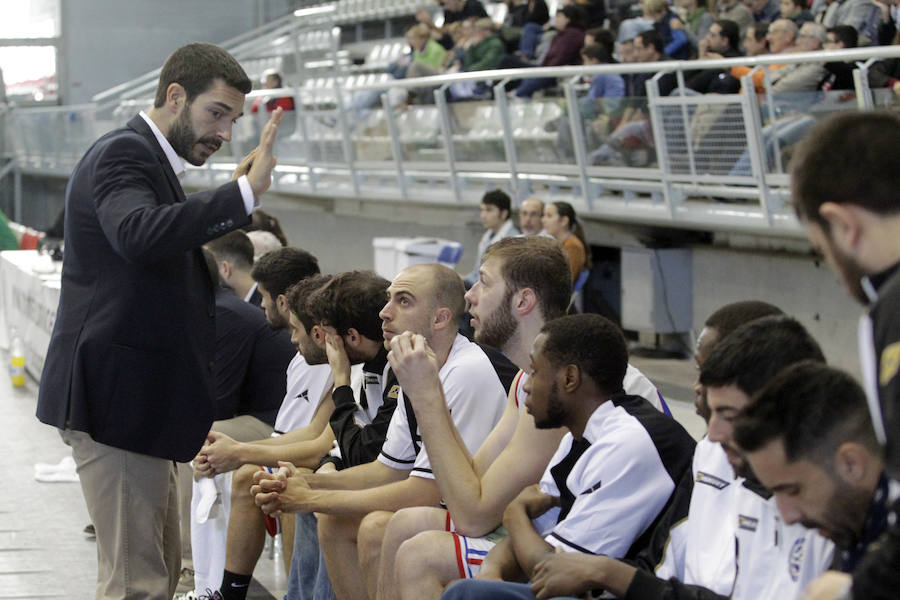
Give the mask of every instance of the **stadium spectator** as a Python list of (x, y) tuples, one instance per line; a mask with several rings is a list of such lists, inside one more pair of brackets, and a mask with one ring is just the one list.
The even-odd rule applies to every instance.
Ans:
[[(734, 22), (723, 19), (719, 19), (712, 24), (706, 37), (699, 42), (700, 59), (713, 59), (730, 58), (741, 56), (739, 32), (739, 26)], [(705, 69), (698, 71), (693, 71), (686, 74), (686, 87), (699, 93), (736, 93), (741, 85), (723, 69)]]
[(544, 208), (544, 204), (538, 197), (530, 197), (523, 201), (519, 209), (519, 227), (523, 236), (528, 236), (541, 234), (543, 230), (542, 219)]
[[(545, 67), (581, 64), (581, 58), (580, 51), (584, 44), (585, 14), (581, 7), (569, 5), (557, 11), (554, 18), (556, 33), (545, 57), (539, 65)], [(515, 91), (515, 95), (520, 98), (529, 98), (538, 90), (555, 86), (556, 78), (529, 78), (521, 81)], [(523, 64), (516, 64), (512, 61), (505, 61), (505, 66), (527, 66)]]
[(573, 206), (567, 202), (559, 201), (546, 204), (542, 221), (545, 231), (561, 243), (568, 259), (572, 281), (574, 282), (585, 268), (590, 269), (591, 261), (589, 247), (586, 241), (582, 225), (578, 222)]
[(645, 17), (649, 18), (653, 23), (653, 28), (660, 36), (663, 42), (663, 54), (673, 59), (686, 60), (691, 58), (691, 45), (682, 20), (670, 8), (667, 0), (643, 0), (642, 5)]
[(431, 38), (428, 28), (424, 24), (420, 23), (408, 28), (405, 37), (406, 41), (412, 49), (412, 60), (407, 69), (406, 74), (407, 78), (435, 75), (439, 73), (445, 57), (446, 51), (443, 46)]
[(780, 0), (780, 17), (791, 20), (799, 27), (804, 23), (813, 21), (813, 14), (807, 9), (807, 4), (805, 0)]
[[(852, 72), (856, 69), (856, 64), (852, 61), (831, 61), (824, 65), (829, 74), (821, 87), (826, 90), (852, 90), (856, 88)], [(826, 40), (824, 44), (824, 50), (837, 50), (857, 47), (858, 39), (858, 34), (852, 26), (846, 25), (839, 25), (826, 30)]]
[(717, 18), (730, 20), (737, 23), (741, 31), (742, 37), (746, 34), (749, 27), (756, 23), (750, 10), (744, 3), (739, 0), (719, 0), (716, 4), (717, 8)]
[(480, 0), (442, 0), (438, 2), (443, 8), (443, 25), (439, 28), (435, 25), (430, 12), (425, 9), (420, 9), (416, 14), (416, 20), (430, 29), (432, 38), (438, 41), (445, 49), (450, 50), (454, 47), (455, 43), (450, 34), (451, 26), (471, 18), (480, 19), (489, 17)]
[(773, 23), (780, 15), (780, 0), (744, 0), (745, 4), (750, 10), (755, 22), (762, 22)]
[(540, 41), (544, 31), (544, 27), (550, 19), (549, 14), (549, 10), (545, 0), (529, 0), (527, 4), (527, 10), (524, 17), (518, 48), (519, 53), (526, 59), (534, 59)]
[(511, 218), (511, 198), (501, 190), (491, 190), (482, 196), (480, 211), (480, 219), (485, 231), (478, 245), (477, 254), (473, 269), (465, 279), (466, 286), (471, 287), (478, 279), (478, 272), (485, 253), (492, 243), (504, 238), (515, 236), (519, 234)]
[(677, 0), (675, 4), (677, 12), (684, 23), (686, 32), (695, 54), (697, 54), (699, 46), (699, 41), (705, 38), (713, 22), (714, 18), (705, 5), (698, 0)]
[(849, 25), (855, 28), (859, 35), (860, 45), (869, 45), (878, 41), (879, 29), (881, 22), (881, 8), (871, 0), (826, 0), (827, 6), (820, 22), (828, 28), (838, 25)]
[[(251, 113), (255, 114), (259, 112), (260, 106), (264, 106), (267, 113), (272, 113), (276, 108), (280, 107), (285, 111), (293, 111), (295, 107), (293, 98), (289, 96), (270, 96), (260, 96), (255, 99), (251, 106)], [(276, 69), (268, 69), (263, 73), (264, 81), (264, 89), (280, 89), (284, 86), (281, 74)]]
[[(468, 44), (461, 60), (456, 60), (447, 68), (445, 72), (468, 72), (494, 69), (498, 68), (505, 54), (505, 46), (496, 31), (494, 23), (488, 18), (483, 18), (474, 22)], [(451, 85), (449, 90), (452, 98), (458, 100), (468, 99), (488, 92), (488, 87), (482, 82), (458, 82)]]
[(768, 38), (767, 40), (769, 25), (765, 23), (755, 23), (748, 27), (742, 39), (743, 50), (745, 55), (749, 57), (763, 55), (769, 53)]

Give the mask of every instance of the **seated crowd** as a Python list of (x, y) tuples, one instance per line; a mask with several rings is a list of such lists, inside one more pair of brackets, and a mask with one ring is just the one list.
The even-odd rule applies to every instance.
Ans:
[(217, 294), (218, 411), (205, 444), (185, 472), (194, 476), (181, 501), (189, 503), (193, 588), (185, 598), (244, 599), (267, 534), (283, 533), (289, 599), (552, 598), (607, 593), (619, 598), (798, 598), (829, 569), (851, 573), (887, 525), (885, 467), (862, 389), (848, 375), (826, 365), (820, 347), (800, 323), (769, 303), (750, 301), (730, 303), (711, 314), (697, 340), (696, 412), (708, 422), (708, 433), (697, 443), (671, 415), (658, 388), (630, 363), (625, 338), (615, 323), (596, 314), (571, 314), (573, 283), (590, 259), (572, 205), (525, 199), (515, 227), (509, 197), (495, 189), (482, 199), (481, 218), (486, 230), (472, 274), (465, 280), (453, 270), (436, 264), (410, 266), (389, 281), (367, 270), (321, 275), (315, 256), (285, 244), (254, 259), (251, 238), (239, 230), (206, 244), (207, 263), (221, 288)]
[[(720, 0), (702, 4), (696, 0), (640, 0), (640, 15), (607, 14), (603, 2), (561, 1), (551, 15), (545, 0), (507, 0), (508, 10), (502, 25), (492, 21), (479, 0), (442, 0), (444, 23), (438, 28), (427, 11), (417, 13), (418, 23), (406, 33), (411, 52), (388, 70), (394, 77), (409, 78), (450, 73), (526, 67), (544, 67), (747, 57), (817, 51), (897, 43), (897, 6), (875, 0)], [(586, 92), (580, 102), (590, 164), (646, 166), (653, 160), (654, 143), (645, 86), (655, 73), (588, 76), (584, 82)], [(771, 92), (790, 98), (777, 115), (763, 115), (764, 124), (802, 112), (818, 100), (817, 92), (854, 89), (853, 62), (825, 61), (799, 64), (774, 64), (767, 67)], [(741, 91), (741, 77), (752, 71), (748, 66), (687, 71), (683, 89), (672, 73), (659, 79), (659, 94), (734, 94)], [(889, 59), (877, 62), (869, 69), (869, 85), (874, 88), (890, 88), (900, 97), (900, 60)], [(507, 94), (518, 99), (532, 98), (535, 93), (553, 93), (560, 81), (553, 77), (533, 77), (507, 82)], [(453, 82), (446, 91), (450, 101), (492, 98), (494, 91), (490, 82)], [(560, 120), (557, 150), (563, 160), (574, 158), (568, 123)], [(415, 88), (407, 100), (412, 103), (433, 104), (436, 87)], [(753, 73), (753, 84), (760, 93), (766, 92), (763, 69)], [(788, 143), (796, 141), (795, 128), (777, 134)], [(806, 132), (808, 124), (804, 121), (793, 124)], [(732, 174), (743, 174), (738, 164)]]

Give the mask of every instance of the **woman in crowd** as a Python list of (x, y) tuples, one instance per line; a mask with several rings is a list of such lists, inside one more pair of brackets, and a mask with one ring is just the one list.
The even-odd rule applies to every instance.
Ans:
[(574, 209), (570, 203), (560, 201), (546, 205), (542, 219), (543, 226), (547, 234), (551, 235), (561, 243), (568, 259), (573, 282), (574, 282), (583, 269), (590, 268), (590, 257), (582, 226), (578, 221)]

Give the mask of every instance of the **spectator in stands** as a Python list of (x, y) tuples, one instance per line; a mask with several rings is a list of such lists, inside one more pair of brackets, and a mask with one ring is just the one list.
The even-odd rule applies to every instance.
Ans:
[(698, 51), (699, 41), (705, 38), (713, 22), (714, 17), (710, 13), (705, 5), (701, 4), (700, 0), (676, 0), (676, 9), (685, 26), (684, 28), (687, 34), (693, 50), (693, 54), (696, 55)]
[[(863, 389), (851, 376), (831, 367), (807, 361), (785, 369), (759, 392), (753, 404), (737, 415), (734, 424), (734, 438), (759, 481), (773, 494), (785, 524), (801, 523), (807, 527), (817, 529), (838, 546), (833, 569), (846, 574), (852, 573), (868, 550), (888, 528), (888, 486), (882, 449), (876, 437)], [(860, 596), (858, 592), (834, 597), (888, 598), (894, 596), (896, 589), (880, 588), (881, 594)], [(810, 586), (810, 597), (823, 598), (813, 592), (822, 579)], [(836, 578), (849, 583), (849, 576)]]
[[(589, 161), (593, 164), (621, 165), (626, 164), (645, 166), (650, 159), (648, 150), (654, 147), (652, 130), (647, 111), (646, 92), (646, 82), (655, 75), (651, 72), (634, 74), (626, 78), (626, 100), (623, 112), (615, 129), (600, 148), (590, 154)], [(651, 29), (638, 34), (634, 40), (634, 56), (636, 62), (655, 62), (668, 60), (663, 51), (663, 40), (657, 31)], [(666, 77), (661, 83), (661, 94), (666, 95), (674, 86), (674, 77)]]
[(543, 201), (536, 197), (530, 197), (522, 202), (519, 211), (519, 224), (522, 235), (525, 236), (537, 235), (543, 232), (542, 218), (544, 210), (544, 205)]
[[(795, 63), (786, 65), (775, 64), (768, 66), (772, 93), (807, 92), (817, 90), (828, 74), (821, 64), (811, 63)], [(796, 44), (798, 31), (796, 24), (788, 19), (778, 19), (768, 28), (767, 39), (771, 55), (801, 51)], [(803, 25), (812, 33), (805, 37), (804, 44), (810, 47), (817, 45), (821, 48), (821, 43), (825, 38), (824, 30), (817, 23), (807, 23)], [(766, 93), (763, 70), (753, 74), (754, 88), (760, 93)], [(731, 69), (731, 75), (738, 79), (751, 71), (750, 67), (738, 66)]]
[[(869, 70), (869, 84), (871, 88), (888, 88), (892, 90), (895, 98), (900, 98), (900, 58), (888, 58), (875, 62)], [(900, 43), (900, 32), (893, 43)]]
[(261, 296), (257, 288), (257, 284), (250, 274), (254, 259), (254, 246), (245, 232), (237, 230), (209, 242), (204, 247), (210, 252), (217, 265), (219, 277), (224, 285), (231, 289), (241, 299), (258, 307), (261, 305)]
[(825, 27), (819, 23), (809, 22), (804, 22), (799, 28), (797, 35), (795, 47), (797, 51), (806, 52), (811, 52), (823, 49), (824, 45), (827, 41), (827, 35)]
[[(851, 90), (856, 88), (853, 77), (853, 72), (856, 67), (854, 62), (833, 61), (825, 63), (824, 67), (828, 71), (828, 75), (822, 85), (823, 90)], [(825, 50), (837, 50), (847, 48), (856, 48), (858, 40), (858, 35), (855, 29), (848, 25), (840, 25), (826, 30), (826, 40), (823, 46)]]
[(740, 0), (718, 0), (716, 4), (717, 6), (717, 18), (730, 20), (737, 23), (741, 31), (741, 36), (745, 35), (749, 27), (756, 23), (749, 8)]
[(667, 0), (643, 0), (642, 7), (645, 16), (653, 22), (653, 29), (658, 32), (663, 42), (663, 53), (672, 59), (685, 60), (691, 58), (691, 47), (683, 22), (670, 8)]
[[(539, 65), (546, 67), (581, 64), (580, 51), (584, 44), (585, 18), (584, 10), (578, 6), (568, 5), (555, 13), (555, 25), (556, 33), (546, 55)], [(555, 86), (556, 78), (530, 78), (521, 81), (515, 91), (515, 95), (520, 98), (529, 98), (538, 90)], [(510, 61), (506, 61), (505, 66), (527, 66), (524, 64), (514, 64)]]
[[(255, 114), (259, 112), (260, 106), (264, 106), (267, 113), (272, 113), (276, 108), (280, 107), (285, 111), (293, 111), (295, 107), (293, 98), (289, 96), (267, 96), (258, 96), (253, 102), (251, 106), (251, 113)], [(281, 74), (276, 69), (268, 69), (263, 74), (264, 89), (280, 89), (284, 86)]]
[(420, 9), (416, 14), (417, 21), (427, 26), (431, 32), (432, 37), (437, 40), (448, 50), (453, 48), (454, 42), (449, 33), (449, 28), (452, 24), (461, 22), (471, 18), (479, 19), (489, 17), (480, 0), (438, 0), (443, 7), (444, 22), (441, 28), (436, 27), (430, 13), (424, 9)]
[[(496, 31), (494, 23), (488, 18), (483, 18), (474, 22), (471, 36), (468, 41), (468, 46), (461, 61), (454, 62), (446, 71), (451, 72), (467, 72), (496, 69), (505, 55), (505, 46)], [(489, 91), (484, 82), (457, 82), (450, 86), (451, 97), (456, 100), (462, 100), (482, 95)]]
[(755, 22), (764, 22), (771, 23), (780, 17), (780, 0), (744, 0), (744, 2), (750, 10)]
[(478, 272), (485, 253), (491, 244), (506, 237), (512, 237), (519, 234), (511, 218), (511, 199), (505, 192), (496, 189), (485, 193), (481, 200), (480, 219), (485, 231), (478, 245), (477, 254), (473, 269), (465, 279), (466, 287), (470, 288), (478, 279)]
[[(582, 118), (586, 120), (594, 119), (598, 115), (608, 113), (617, 109), (625, 93), (625, 83), (621, 75), (614, 73), (605, 73), (591, 76), (591, 86), (586, 97), (582, 98), (579, 102), (582, 110)], [(592, 65), (611, 64), (615, 62), (605, 46), (598, 44), (590, 44), (581, 50), (582, 59), (585, 65)]]
[(780, 18), (789, 19), (799, 26), (804, 23), (813, 21), (813, 14), (807, 9), (807, 4), (805, 0), (780, 0)]
[(407, 78), (435, 75), (439, 73), (446, 53), (445, 48), (440, 44), (431, 38), (430, 33), (426, 25), (419, 23), (407, 29), (405, 37), (406, 41), (412, 49), (412, 60), (407, 69), (406, 74)]
[[(700, 53), (699, 59), (716, 59), (737, 57), (742, 55), (740, 48), (739, 27), (735, 22), (723, 19), (719, 19), (712, 24), (706, 37), (700, 41), (699, 49)], [(705, 69), (686, 73), (686, 87), (699, 93), (736, 93), (740, 87), (740, 83), (723, 69)]]
[(881, 17), (878, 29), (878, 35), (877, 39), (872, 42), (877, 45), (891, 45), (897, 32), (897, 23), (900, 18), (900, 5), (894, 0), (873, 0), (880, 10)]
[(827, 28), (839, 25), (849, 25), (855, 28), (859, 35), (860, 45), (868, 45), (878, 41), (879, 28), (881, 23), (881, 8), (871, 0), (826, 0), (827, 6), (820, 22)]
[(582, 225), (578, 221), (573, 206), (567, 202), (560, 201), (547, 204), (542, 219), (542, 223), (546, 232), (561, 243), (568, 259), (572, 281), (574, 282), (584, 269), (589, 269), (591, 265), (591, 256)]
[(768, 33), (769, 25), (765, 23), (755, 23), (747, 28), (742, 40), (744, 54), (749, 57), (763, 55), (769, 53), (768, 38)]
[(609, 29), (603, 28), (593, 28), (586, 30), (585, 34), (584, 45), (599, 44), (606, 49), (610, 56), (615, 56), (616, 37), (615, 33)]
[(544, 27), (549, 21), (549, 10), (545, 0), (528, 0), (527, 7), (527, 11), (524, 17), (518, 49), (519, 53), (526, 59), (535, 59), (537, 48), (544, 31)]

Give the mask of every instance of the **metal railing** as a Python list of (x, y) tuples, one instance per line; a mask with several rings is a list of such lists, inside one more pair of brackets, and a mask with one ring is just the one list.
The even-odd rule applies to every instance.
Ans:
[[(252, 92), (247, 103), (262, 95), (291, 95), (298, 109), (285, 115), (277, 143), (278, 164), (272, 189), (287, 194), (358, 197), (439, 204), (477, 202), (487, 187), (506, 187), (518, 201), (534, 193), (568, 198), (579, 213), (610, 221), (791, 236), (802, 235), (789, 206), (788, 181), (790, 150), (819, 118), (834, 112), (892, 106), (893, 96), (889, 89), (872, 91), (867, 86), (866, 70), (874, 59), (900, 57), (900, 46), (718, 60), (528, 69), (451, 74), (438, 77), (371, 82), (366, 78), (341, 75), (308, 79), (300, 87)], [(23, 169), (66, 173), (94, 138), (150, 105), (150, 96), (122, 100), (110, 117), (98, 118), (99, 105), (13, 110), (10, 136), (19, 163)], [(642, 108), (648, 118), (615, 130), (609, 113), (586, 111), (584, 75), (656, 73), (647, 83), (647, 98), (624, 99)], [(782, 94), (773, 91), (768, 74), (774, 65), (859, 60), (855, 90)], [(247, 112), (235, 127), (232, 140), (204, 167), (189, 170), (187, 183), (198, 186), (214, 185), (228, 180), (237, 161), (254, 146), (267, 114)], [(698, 95), (684, 89), (685, 72), (701, 69), (727, 69), (740, 64), (764, 71), (764, 94), (756, 93), (750, 73), (742, 78), (740, 94)], [(531, 76), (556, 78), (563, 95), (529, 100), (508, 99), (505, 84)], [(466, 102), (447, 101), (462, 83), (493, 91), (493, 98)], [(660, 79), (671, 72), (680, 84), (666, 97), (659, 92)], [(434, 98), (434, 104), (398, 105), (395, 97)]]

